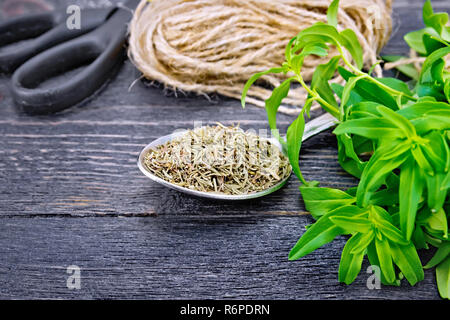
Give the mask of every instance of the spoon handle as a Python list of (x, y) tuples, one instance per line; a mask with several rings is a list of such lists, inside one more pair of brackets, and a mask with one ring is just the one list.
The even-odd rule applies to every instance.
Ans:
[(336, 123), (337, 119), (328, 113), (326, 113), (306, 123), (302, 141), (304, 141), (336, 125)]

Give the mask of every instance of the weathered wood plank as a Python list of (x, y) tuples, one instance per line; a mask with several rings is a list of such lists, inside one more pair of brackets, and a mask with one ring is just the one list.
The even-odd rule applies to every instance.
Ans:
[[(236, 203), (198, 199), (156, 185), (140, 174), (136, 166), (137, 156), (142, 147), (155, 138), (181, 128), (192, 127), (196, 120), (208, 125), (218, 121), (228, 124), (239, 122), (243, 128), (263, 129), (268, 127), (263, 109), (249, 106), (243, 111), (237, 101), (217, 96), (208, 99), (191, 94), (177, 96), (159, 86), (148, 87), (139, 81), (129, 88), (140, 75), (128, 60), (107, 87), (82, 105), (51, 116), (27, 116), (14, 106), (9, 90), (9, 77), (0, 76), (0, 272), (0, 298), (176, 298), (345, 299), (438, 299), (434, 274), (427, 270), (425, 280), (412, 288), (405, 283), (399, 288), (384, 287), (376, 291), (366, 289), (366, 264), (355, 283), (348, 287), (337, 283), (337, 273), (340, 251), (344, 243), (344, 237), (297, 262), (287, 262), (287, 253), (312, 219), (306, 215), (298, 190), (298, 182), (292, 177), (285, 188), (265, 198)], [(320, 180), (323, 186), (346, 188), (355, 185), (356, 180), (344, 173), (337, 163), (336, 141), (329, 131), (313, 138), (303, 145), (301, 165), (307, 179)], [(407, 54), (408, 50), (402, 38), (405, 33), (421, 27), (421, 1), (395, 0), (394, 5), (394, 22), (397, 27), (392, 39), (383, 51), (384, 54)], [(76, 292), (66, 289), (66, 267), (73, 263), (82, 267), (82, 290)], [(450, 11), (448, 0), (433, 0), (435, 9)], [(281, 114), (278, 119), (282, 131), (286, 129), (292, 118)], [(66, 1), (48, 1), (56, 7), (63, 8)], [(69, 3), (87, 5), (86, 1), (71, 1)], [(101, 6), (119, 1), (99, 1)]]
[[(125, 218), (18, 218), (2, 219), (0, 230), (0, 298), (88, 298), (191, 299), (195, 298), (214, 299), (439, 299), (434, 286), (434, 274), (428, 270), (424, 281), (411, 288), (404, 280), (402, 286), (394, 288), (382, 286), (380, 290), (368, 290), (366, 283), (370, 274), (366, 273), (368, 265), (364, 264), (361, 274), (350, 287), (337, 282), (337, 268), (345, 238), (340, 238), (303, 259), (293, 262), (287, 261), (287, 253), (300, 234), (304, 232), (304, 226), (313, 220), (308, 216), (250, 217), (246, 216), (222, 218), (192, 215), (188, 217)], [(66, 268), (71, 265), (75, 265), (81, 268), (81, 290), (69, 290), (66, 286), (67, 277)]]
[[(297, 188), (298, 184), (293, 177), (287, 186), (273, 195), (260, 199), (239, 203), (219, 202), (194, 198), (164, 188), (150, 181), (137, 170), (136, 162), (137, 156), (142, 147), (157, 136), (159, 126), (141, 126), (142, 131), (132, 129), (139, 125), (132, 126), (131, 130), (119, 129), (117, 125), (73, 125), (69, 114), (62, 124), (46, 126), (32, 121), (37, 124), (20, 126), (3, 124), (4, 140), (0, 142), (2, 158), (2, 180), (0, 201), (3, 215), (66, 214), (147, 214), (151, 213), (178, 214), (185, 212), (196, 212), (200, 214), (213, 210), (220, 214), (224, 212), (232, 213), (273, 211), (304, 212)], [(344, 188), (355, 184), (355, 180), (344, 173), (337, 163), (337, 154), (333, 137), (325, 133), (307, 142), (302, 157), (302, 165), (305, 174), (308, 178), (324, 181), (324, 185)], [(170, 130), (174, 130), (179, 127), (173, 126)], [(168, 129), (168, 125), (162, 127)]]

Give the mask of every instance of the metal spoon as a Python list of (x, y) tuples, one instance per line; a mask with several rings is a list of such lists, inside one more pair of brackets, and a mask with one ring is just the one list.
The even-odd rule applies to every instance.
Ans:
[[(179, 191), (188, 194), (200, 197), (222, 200), (245, 200), (257, 198), (267, 195), (276, 191), (283, 187), (289, 178), (288, 176), (277, 184), (263, 191), (239, 195), (231, 195), (220, 193), (206, 192), (198, 191), (179, 186), (162, 179), (153, 174), (146, 169), (144, 163), (145, 156), (150, 149), (154, 149), (156, 147), (183, 135), (185, 132), (182, 131), (160, 137), (149, 144), (141, 151), (138, 160), (138, 166), (142, 173), (153, 181), (165, 186)], [(327, 113), (306, 123), (303, 138), (302, 140), (304, 141), (317, 134), (335, 125), (336, 119)], [(282, 145), (275, 139), (273, 138), (268, 140), (278, 147), (282, 152)]]

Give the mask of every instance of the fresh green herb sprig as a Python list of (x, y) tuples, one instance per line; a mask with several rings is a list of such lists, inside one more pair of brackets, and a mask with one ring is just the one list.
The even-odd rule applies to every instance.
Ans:
[[(307, 209), (316, 220), (305, 232), (289, 253), (289, 260), (299, 259), (341, 235), (350, 235), (342, 253), (338, 276), (340, 282), (351, 284), (359, 274), (364, 256), (368, 256), (369, 262), (380, 267), (382, 284), (398, 286), (404, 277), (412, 286), (424, 278), (424, 268), (435, 267), (440, 296), (448, 299), (450, 294), (450, 242), (448, 236), (450, 202), (447, 196), (450, 185), (450, 74), (445, 65), (445, 58), (450, 52), (450, 32), (447, 13), (434, 13), (429, 0), (425, 4), (423, 10), (425, 29), (407, 34), (405, 39), (411, 47), (426, 57), (420, 73), (405, 72), (415, 77), (414, 88), (397, 78), (376, 78), (371, 76), (373, 67), (367, 72), (363, 71), (363, 51), (354, 32), (349, 29), (337, 31), (338, 0), (334, 0), (327, 11), (328, 23), (317, 23), (301, 32), (288, 43), (285, 52), (286, 60), (282, 66), (256, 74), (248, 80), (242, 94), (242, 103), (244, 107), (247, 90), (261, 76), (270, 73), (284, 73), (290, 76), (275, 89), (266, 101), (266, 110), (270, 128), (277, 133), (276, 114), (282, 100), (287, 96), (292, 82), (297, 82), (308, 91), (308, 98), (299, 115), (288, 128), (285, 140), (278, 136), (285, 149), (294, 172), (302, 184), (300, 190)], [(338, 160), (343, 169), (360, 179), (358, 186), (345, 191), (319, 187), (317, 181), (309, 182), (302, 175), (299, 164), (299, 154), (306, 120), (313, 102), (319, 103), (325, 111), (336, 117), (338, 126), (334, 131), (338, 142)], [(328, 55), (330, 47), (336, 47), (338, 55), (331, 57), (327, 63), (318, 66), (309, 85), (302, 78), (302, 65), (305, 57), (312, 55), (323, 57)], [(423, 267), (417, 249), (427, 249), (431, 246), (438, 248), (434, 257)], [(329, 81), (337, 71), (346, 81), (344, 86)], [(368, 160), (361, 159), (361, 154), (372, 154)], [(346, 50), (353, 59), (347, 59)]]

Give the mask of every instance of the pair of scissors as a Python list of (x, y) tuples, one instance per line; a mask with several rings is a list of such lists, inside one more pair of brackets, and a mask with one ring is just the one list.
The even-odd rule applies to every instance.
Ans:
[[(76, 28), (69, 28), (67, 23), (68, 15), (66, 11), (34, 14), (11, 19), (0, 25), (0, 46), (6, 46), (0, 53), (0, 73), (13, 73), (11, 81), (11, 89), (14, 100), (25, 112), (32, 114), (42, 114), (60, 111), (81, 102), (100, 89), (126, 57), (125, 44), (128, 28), (128, 22), (132, 19), (133, 11), (137, 6), (140, 0), (129, 0), (122, 6), (103, 9), (84, 9), (80, 11), (80, 25)], [(39, 84), (58, 75), (85, 65), (84, 69), (69, 79), (50, 88), (40, 88)], [(31, 39), (20, 44), (20, 40)]]

